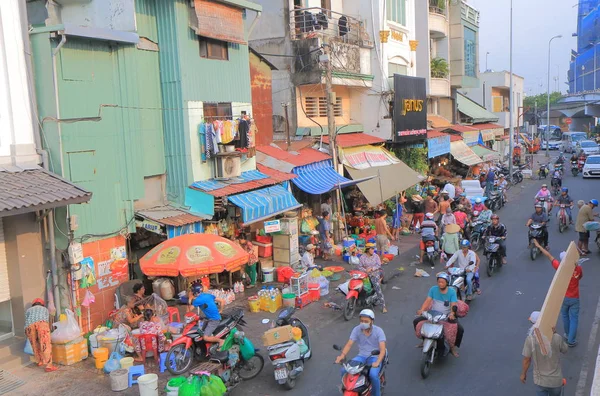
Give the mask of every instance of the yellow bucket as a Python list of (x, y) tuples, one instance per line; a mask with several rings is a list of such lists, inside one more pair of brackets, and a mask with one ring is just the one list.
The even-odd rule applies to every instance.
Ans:
[(109, 350), (106, 348), (102, 347), (96, 349), (93, 354), (95, 359), (95, 367), (98, 369), (103, 369), (104, 366), (109, 356)]
[(248, 300), (250, 312), (254, 312), (255, 313), (260, 312), (260, 302), (257, 296), (253, 296), (253, 297), (248, 298)]
[(134, 358), (132, 357), (125, 357), (121, 359), (120, 358), (120, 362), (121, 368), (126, 369), (127, 369), (132, 366), (133, 366), (134, 360)]

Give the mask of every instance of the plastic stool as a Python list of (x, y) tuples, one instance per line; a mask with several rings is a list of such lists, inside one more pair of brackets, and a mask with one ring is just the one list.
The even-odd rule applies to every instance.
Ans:
[[(137, 384), (138, 383), (137, 378), (140, 376), (145, 374), (145, 366), (143, 365), (136, 365), (138, 366), (133, 366), (129, 367), (128, 372), (128, 387), (132, 387), (133, 384)], [(132, 377), (136, 376), (136, 378), (135, 379)]]
[[(166, 363), (167, 352), (162, 352), (164, 353), (160, 353), (160, 362), (159, 369), (160, 373), (164, 373), (167, 370)], [(171, 364), (174, 365), (175, 363), (175, 358), (173, 355), (171, 358)]]
[[(168, 307), (167, 310), (168, 315), (170, 323), (171, 322), (181, 322), (180, 318), (180, 314), (178, 308), (174, 307)], [(178, 320), (173, 320), (176, 318)]]

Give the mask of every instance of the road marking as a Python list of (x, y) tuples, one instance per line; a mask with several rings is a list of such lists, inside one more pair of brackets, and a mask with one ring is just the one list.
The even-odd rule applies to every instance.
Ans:
[[(589, 368), (589, 358), (584, 360), (580, 374), (579, 380), (577, 384), (576, 392), (576, 396), (584, 396), (587, 380)], [(593, 349), (598, 331), (598, 328), (600, 324), (600, 299), (599, 297), (597, 308), (595, 313), (594, 320), (591, 330), (589, 340), (588, 339), (587, 351), (591, 351)], [(594, 374), (594, 382), (595, 384), (600, 381), (600, 378), (596, 378)], [(597, 358), (595, 367), (598, 367), (598, 360)]]

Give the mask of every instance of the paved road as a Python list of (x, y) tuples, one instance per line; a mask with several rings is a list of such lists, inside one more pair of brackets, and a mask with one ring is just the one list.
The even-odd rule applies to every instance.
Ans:
[[(527, 319), (531, 311), (540, 309), (555, 271), (543, 256), (532, 262), (528, 255), (525, 223), (533, 208), (533, 197), (541, 185), (540, 181), (525, 181), (522, 185), (511, 190), (511, 203), (500, 211), (501, 220), (509, 229), (508, 248), (509, 265), (490, 279), (482, 272), (483, 294), (473, 301), (469, 315), (461, 321), (466, 330), (460, 358), (449, 357), (433, 366), (431, 376), (426, 380), (422, 380), (419, 371), (421, 352), (414, 347), (418, 342), (411, 327), (414, 313), (420, 306), (435, 278), (413, 278), (414, 268), (408, 265), (413, 258), (413, 251), (403, 254), (387, 267), (390, 273), (402, 265), (407, 270), (387, 285), (385, 292), (389, 313), (384, 315), (378, 313), (376, 323), (387, 332), (389, 356), (387, 395), (519, 395), (534, 394), (531, 374), (527, 385), (520, 384), (521, 352), (525, 335), (529, 325)], [(333, 343), (344, 344), (355, 323), (345, 322), (339, 313), (321, 308), (315, 314), (315, 308), (298, 312), (298, 316), (312, 322), (311, 331), (315, 355), (307, 364), (295, 390), (285, 392), (274, 383), (272, 366), (268, 362), (260, 376), (236, 390), (233, 395), (269, 395), (285, 393), (289, 395), (335, 395), (340, 382), (338, 366), (332, 364), (337, 352), (330, 347)], [(581, 282), (581, 305), (578, 347), (569, 350), (564, 359), (564, 373), (568, 383), (565, 395), (581, 396), (590, 394), (598, 341), (597, 311), (600, 305), (597, 281), (600, 277), (599, 254), (594, 246), (591, 260), (583, 265), (584, 276)], [(600, 181), (575, 179), (567, 174), (564, 185), (570, 188), (574, 199), (591, 199), (595, 193), (600, 198)], [(577, 236), (572, 228), (560, 235), (554, 219), (550, 226), (550, 250), (556, 256)], [(423, 267), (428, 273), (433, 271), (428, 267)]]

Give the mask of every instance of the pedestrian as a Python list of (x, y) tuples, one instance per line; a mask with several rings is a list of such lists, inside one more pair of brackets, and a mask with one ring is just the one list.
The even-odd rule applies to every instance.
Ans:
[(438, 203), (433, 199), (433, 194), (429, 193), (426, 198), (424, 203), (424, 207), (425, 213), (431, 213), (435, 216), (439, 209)]
[(463, 231), (465, 231), (466, 226), (468, 218), (468, 216), (464, 211), (464, 206), (460, 204), (457, 206), (457, 210), (454, 213), (456, 223), (460, 226)]
[(451, 200), (454, 200), (456, 196), (456, 189), (454, 185), (454, 184), (448, 182), (443, 188), (444, 191), (446, 191), (448, 195)]
[(450, 224), (446, 227), (441, 239), (441, 246), (443, 253), (442, 257), (448, 259), (454, 255), (460, 248), (460, 228), (456, 223)]
[(405, 192), (403, 192), (399, 197), (392, 215), (393, 216), (392, 223), (392, 232), (394, 240), (399, 240), (400, 234), (400, 229), (402, 228), (403, 224), (404, 209), (403, 205), (406, 201)]
[(46, 366), (44, 371), (51, 372), (59, 369), (52, 364), (52, 348), (50, 332), (49, 317), (49, 311), (45, 306), (44, 299), (38, 298), (32, 301), (32, 305), (25, 313), (25, 332), (28, 339), (31, 344), (34, 354), (39, 366)]
[(307, 271), (312, 267), (314, 267), (314, 254), (315, 246), (312, 244), (308, 244), (305, 249), (305, 251), (301, 259), (301, 265), (305, 273)]
[(380, 257), (382, 257), (384, 253), (388, 248), (390, 243), (390, 239), (394, 239), (390, 231), (386, 221), (387, 214), (385, 210), (380, 210), (378, 218), (374, 220), (375, 225), (376, 237), (376, 245), (377, 251)]
[(331, 251), (333, 247), (331, 241), (331, 233), (330, 212), (323, 212), (321, 218), (319, 218), (319, 230), (321, 242), (321, 250), (323, 259), (327, 261), (331, 261), (330, 257)]
[[(579, 283), (583, 276), (583, 272), (581, 267), (577, 263), (572, 276), (561, 307), (561, 312), (564, 328), (564, 338), (567, 339), (567, 345), (570, 347), (575, 347), (578, 343), (576, 339), (578, 326), (580, 303)], [(550, 261), (556, 271), (566, 255), (566, 252), (560, 252), (560, 261), (556, 259), (534, 239), (534, 243), (540, 250)]]
[(584, 224), (590, 221), (594, 221), (598, 214), (593, 213), (593, 209), (598, 206), (598, 201), (595, 199), (591, 199), (587, 205), (583, 205), (580, 209), (576, 220), (576, 224), (575, 229), (579, 234), (579, 238), (577, 246), (579, 250), (583, 256), (590, 254), (589, 247), (589, 241), (590, 233), (584, 226)]
[(245, 268), (245, 273), (249, 276), (250, 280), (250, 284), (247, 288), (252, 288), (256, 286), (257, 274), (257, 265), (258, 259), (254, 251), (254, 247), (250, 241), (249, 242), (245, 234), (240, 234), (239, 238), (238, 238), (240, 246), (249, 254), (249, 260)]
[[(545, 356), (541, 351), (541, 347), (534, 333), (534, 327), (532, 326), (529, 331), (522, 350), (523, 359), (522, 363), (521, 382), (526, 383), (528, 370), (533, 360), (533, 374), (538, 396), (560, 396), (563, 384), (563, 378), (560, 359), (560, 354), (566, 353), (568, 349), (566, 342), (553, 328), (554, 333), (550, 342), (550, 351)], [(540, 314), (537, 310), (531, 314), (529, 319), (532, 324), (535, 324)]]
[(322, 198), (324, 198), (324, 202), (321, 205), (321, 212), (327, 212), (331, 214), (332, 213), (332, 205), (331, 207), (332, 200), (331, 196), (327, 194)]
[(440, 225), (440, 234), (444, 234), (446, 226), (452, 224), (457, 224), (455, 216), (450, 207), (448, 207), (441, 218)]
[(412, 202), (413, 216), (412, 225), (414, 229), (420, 228), (420, 226), (424, 220), (424, 215), (425, 213), (423, 199), (420, 195), (414, 195), (412, 197)]

